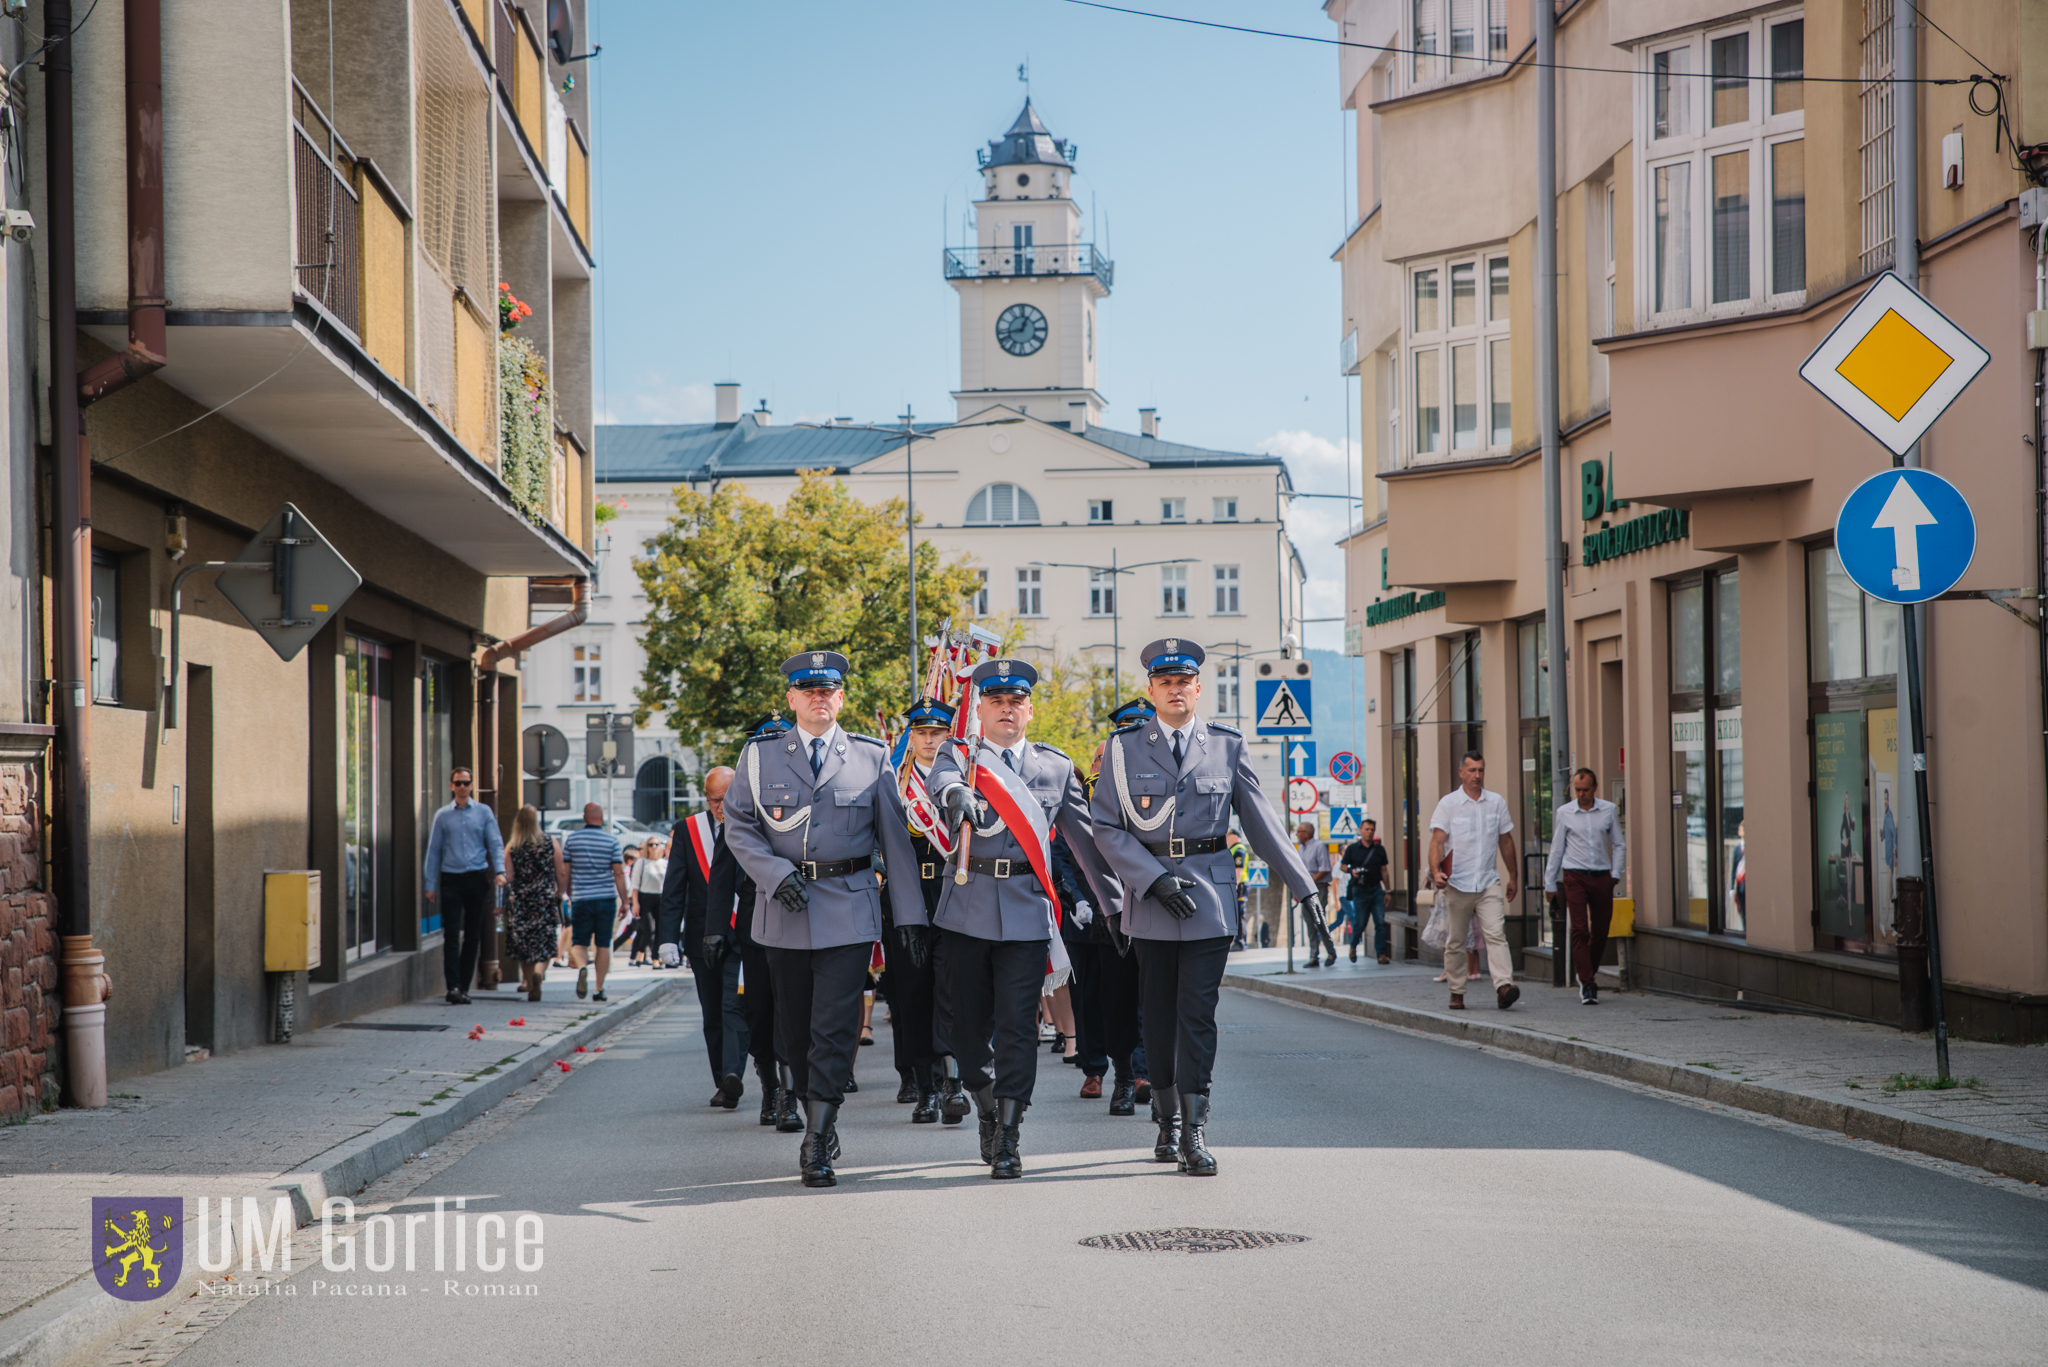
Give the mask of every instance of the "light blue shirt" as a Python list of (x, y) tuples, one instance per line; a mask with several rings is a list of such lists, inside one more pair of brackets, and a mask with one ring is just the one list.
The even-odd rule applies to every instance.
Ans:
[(486, 870), (495, 874), (504, 871), (503, 840), (495, 813), (475, 800), (461, 806), (452, 801), (436, 813), (432, 823), (425, 860), (425, 883), (428, 888), (435, 888), (442, 873), (460, 873)]

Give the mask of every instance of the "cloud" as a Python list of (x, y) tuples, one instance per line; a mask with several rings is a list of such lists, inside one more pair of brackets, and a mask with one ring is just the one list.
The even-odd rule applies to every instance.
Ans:
[(650, 373), (619, 387), (607, 396), (607, 403), (598, 413), (597, 421), (601, 423), (705, 423), (713, 421), (715, 414), (715, 394), (710, 383), (681, 383)]
[[(1340, 617), (1345, 613), (1344, 554), (1335, 544), (1357, 521), (1357, 505), (1340, 498), (1302, 498), (1294, 501), (1288, 514), (1289, 534), (1302, 558), (1307, 577), (1304, 616), (1310, 618)], [(1359, 475), (1353, 464), (1359, 454), (1354, 446), (1348, 458), (1342, 445), (1304, 430), (1283, 430), (1257, 444), (1258, 452), (1281, 456), (1287, 463), (1294, 488), (1303, 493), (1346, 494), (1349, 469), (1349, 492), (1356, 494)], [(1326, 649), (1342, 649), (1342, 621), (1314, 623), (1304, 628), (1304, 646)]]

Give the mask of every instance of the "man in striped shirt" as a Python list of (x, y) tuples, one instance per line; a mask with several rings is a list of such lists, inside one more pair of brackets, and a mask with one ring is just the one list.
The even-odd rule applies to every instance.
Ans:
[(588, 803), (584, 810), (584, 827), (569, 834), (563, 841), (563, 890), (571, 901), (572, 936), (571, 963), (577, 970), (577, 997), (585, 997), (589, 990), (589, 958), (594, 950), (597, 986), (592, 1001), (607, 1001), (604, 986), (610, 963), (610, 941), (617, 910), (626, 898), (622, 845), (606, 827), (604, 809), (597, 803)]

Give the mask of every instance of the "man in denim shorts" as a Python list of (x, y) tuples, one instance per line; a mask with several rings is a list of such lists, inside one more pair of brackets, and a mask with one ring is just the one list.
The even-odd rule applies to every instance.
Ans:
[(563, 841), (563, 870), (571, 905), (572, 938), (571, 963), (577, 970), (577, 997), (585, 997), (589, 991), (589, 960), (594, 954), (597, 978), (593, 1002), (607, 1001), (604, 986), (610, 964), (612, 927), (626, 895), (622, 845), (606, 827), (604, 809), (596, 802), (585, 805), (583, 827), (569, 834)]

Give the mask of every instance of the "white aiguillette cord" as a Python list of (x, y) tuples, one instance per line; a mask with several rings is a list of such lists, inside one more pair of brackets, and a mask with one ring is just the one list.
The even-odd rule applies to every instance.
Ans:
[(760, 742), (747, 746), (746, 753), (747, 775), (750, 789), (761, 817), (770, 828), (780, 833), (787, 833), (797, 829), (810, 819), (811, 810), (808, 805), (800, 809), (791, 817), (780, 819), (775, 818), (762, 803), (760, 793), (759, 762)]
[(1141, 817), (1131, 800), (1126, 779), (1126, 763), (1123, 745), (1112, 738), (1111, 746), (1114, 772), (1120, 803), (1128, 824), (1135, 829), (1149, 833), (1155, 831), (1170, 820), (1175, 810), (1177, 799), (1169, 794), (1156, 816), (1149, 818)]

